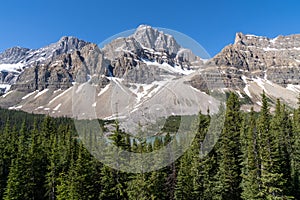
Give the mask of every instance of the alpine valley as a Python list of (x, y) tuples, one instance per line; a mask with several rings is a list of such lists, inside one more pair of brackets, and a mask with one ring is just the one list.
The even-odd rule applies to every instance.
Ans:
[[(292, 108), (296, 106), (300, 88), (299, 84), (300, 54), (300, 35), (280, 36), (272, 39), (264, 37), (237, 33), (233, 44), (226, 46), (219, 54), (208, 60), (198, 57), (189, 49), (184, 48), (170, 35), (146, 25), (140, 25), (131, 36), (114, 39), (101, 49), (95, 44), (72, 37), (63, 37), (57, 42), (39, 49), (30, 49), (19, 47), (14, 47), (6, 50), (0, 54), (0, 86), (1, 90), (0, 107), (54, 116), (66, 116), (70, 117), (111, 119), (117, 116), (125, 116), (138, 117), (140, 112), (155, 114), (161, 116), (197, 114), (200, 110), (205, 114), (209, 108), (211, 113), (217, 112), (220, 104), (220, 98), (228, 92), (232, 91), (238, 94), (242, 103), (242, 109), (248, 111), (252, 106), (256, 110), (260, 110), (261, 102), (261, 94), (264, 90), (273, 107), (278, 99)], [(94, 112), (88, 112), (92, 108)]]

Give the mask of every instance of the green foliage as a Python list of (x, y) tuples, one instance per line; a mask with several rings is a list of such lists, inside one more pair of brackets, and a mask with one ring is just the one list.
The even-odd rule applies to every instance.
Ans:
[(225, 121), (223, 131), (220, 138), (220, 148), (218, 149), (218, 153), (220, 158), (218, 171), (217, 175), (218, 179), (217, 183), (216, 198), (221, 199), (240, 199), (241, 193), (240, 185), (241, 181), (241, 177), (240, 176), (241, 172), (240, 163), (241, 150), (240, 141), (240, 134), (241, 124), (242, 120), (240, 110), (240, 104), (237, 95), (233, 93), (231, 93), (227, 101), (226, 108)]
[[(291, 114), (286, 107), (278, 101), (274, 115), (270, 111), (266, 94), (262, 94), (262, 107), (260, 112), (241, 113), (237, 95), (229, 92), (226, 110), (221, 106), (220, 112), (209, 116), (200, 113), (195, 121), (195, 116), (172, 116), (166, 119), (162, 119), (165, 123), (159, 135), (151, 138), (143, 138), (142, 127), (134, 137), (120, 129), (118, 121), (106, 121), (98, 120), (101, 128), (105, 132), (109, 131), (108, 127), (114, 127), (107, 138), (108, 142), (99, 143), (93, 130), (87, 129), (94, 121), (85, 120), (77, 123), (83, 123), (87, 131), (82, 135), (77, 136), (72, 118), (52, 118), (48, 116), (36, 115), (0, 109), (0, 199), (8, 200), (13, 199), (76, 199), (156, 199), (160, 200), (181, 199), (300, 199), (300, 107)], [(173, 148), (178, 148), (179, 152), (170, 151), (165, 154), (158, 154), (157, 159), (162, 162), (183, 151), (178, 144), (176, 136), (179, 126), (183, 121), (187, 121), (186, 127), (179, 127), (187, 131), (190, 124), (195, 128), (193, 132), (186, 132), (186, 134), (194, 134), (195, 138), (190, 147), (179, 160), (157, 171), (135, 174), (128, 173), (116, 170), (104, 165), (92, 156), (88, 150), (97, 151), (97, 145), (107, 145), (107, 158), (118, 167), (124, 166), (126, 160), (122, 155), (123, 150), (145, 155), (143, 162), (137, 162), (137, 168), (144, 169), (144, 164), (151, 164), (144, 153), (158, 150), (164, 146), (169, 145)], [(113, 146), (119, 147), (119, 151), (115, 152), (110, 151)], [(84, 144), (88, 144), (91, 149), (85, 148)], [(157, 125), (161, 125), (159, 120)]]

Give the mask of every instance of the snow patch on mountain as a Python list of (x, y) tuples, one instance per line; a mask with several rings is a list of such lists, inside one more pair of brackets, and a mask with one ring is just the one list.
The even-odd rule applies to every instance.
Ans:
[(60, 108), (62, 104), (60, 103), (52, 110), (56, 111)]
[(103, 88), (101, 90), (98, 94), (98, 96), (101, 96), (103, 94), (109, 89), (110, 85), (109, 84), (107, 85)]
[(292, 91), (298, 93), (300, 92), (300, 86), (298, 85), (288, 84), (286, 88), (287, 89)]
[(0, 64), (0, 71), (3, 72), (11, 72), (19, 74), (20, 73), (23, 71), (24, 64), (20, 63), (16, 63), (18, 64)]
[(67, 90), (65, 90), (61, 93), (55, 97), (51, 100), (50, 100), (48, 104), (51, 104), (58, 99), (63, 96), (68, 92), (74, 88), (72, 87), (68, 88)]
[(176, 65), (173, 67), (170, 65), (166, 63), (165, 62), (161, 64), (157, 62), (147, 61), (149, 60), (143, 60), (144, 64), (145, 63), (149, 66), (157, 66), (162, 69), (168, 72), (172, 73), (176, 73), (186, 75), (188, 75), (196, 71), (193, 70), (190, 70), (182, 69), (181, 66)]
[(23, 97), (22, 96), (22, 100), (24, 100), (36, 93), (36, 91), (29, 93)]
[(249, 85), (248, 84), (247, 77), (243, 75), (242, 78), (242, 79), (246, 85), (244, 89), (244, 91), (247, 95), (248, 96), (251, 98), (252, 98), (251, 94), (249, 90)]
[(6, 93), (10, 90), (11, 86), (10, 84), (0, 84), (0, 88), (3, 92), (4, 90), (4, 93)]
[(39, 92), (38, 93), (34, 98), (35, 99), (49, 91), (48, 87), (47, 89), (45, 89)]

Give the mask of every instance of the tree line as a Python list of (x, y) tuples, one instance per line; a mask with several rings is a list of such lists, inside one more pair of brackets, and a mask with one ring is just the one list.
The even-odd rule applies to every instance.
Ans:
[[(152, 200), (157, 199), (161, 200), (174, 199), (178, 200), (193, 199), (223, 199), (227, 200), (250, 199), (300, 199), (300, 109), (290, 110), (278, 100), (276, 104), (275, 112), (271, 114), (267, 96), (262, 93), (262, 106), (260, 112), (251, 111), (247, 113), (241, 111), (239, 99), (236, 94), (230, 93), (226, 105), (226, 109), (220, 107), (220, 112), (211, 116), (199, 113), (194, 131), (195, 137), (190, 147), (178, 160), (159, 170), (145, 173), (128, 173), (116, 170), (105, 165), (91, 155), (76, 132), (73, 120), (68, 118), (52, 118), (48, 116), (30, 114), (18, 111), (0, 110), (0, 199), (8, 200), (17, 199), (23, 200), (30, 199), (75, 199), (101, 199), (116, 200), (121, 199)], [(105, 124), (110, 122), (113, 126), (113, 131), (108, 137), (111, 142), (105, 145), (115, 145), (125, 150), (139, 153), (150, 152), (159, 149), (173, 141), (177, 142), (173, 135), (175, 123), (180, 123), (180, 116), (171, 120), (172, 124), (163, 130), (167, 133), (162, 137), (157, 137), (151, 142), (141, 139), (133, 139), (120, 128), (117, 121), (99, 123), (105, 131)], [(215, 145), (211, 150), (208, 145)], [(209, 124), (213, 121), (218, 123)], [(221, 133), (216, 132), (221, 129)]]

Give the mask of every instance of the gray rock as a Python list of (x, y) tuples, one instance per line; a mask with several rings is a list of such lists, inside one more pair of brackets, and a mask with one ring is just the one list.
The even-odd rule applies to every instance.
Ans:
[[(37, 64), (32, 67), (26, 68), (22, 74), (18, 78), (12, 89), (15, 89), (29, 92), (36, 90), (42, 90), (46, 88), (61, 89), (66, 89), (72, 86), (73, 82), (83, 83), (89, 81), (91, 75), (96, 74), (99, 76), (105, 73), (107, 66), (102, 53), (98, 47), (94, 44), (89, 44), (82, 48), (81, 51), (74, 51), (69, 54), (64, 54), (44, 64)], [(94, 76), (93, 83), (98, 85), (97, 80), (102, 84), (102, 80)]]
[(181, 47), (180, 46), (176, 41), (173, 36), (163, 33), (163, 32), (146, 25), (140, 25), (135, 32), (132, 37), (134, 38), (144, 47), (152, 49), (159, 51), (166, 51), (170, 54), (177, 54), (177, 53)]
[(0, 54), (0, 64), (7, 63), (13, 64), (16, 63), (22, 62), (26, 56), (27, 56), (30, 51), (30, 49), (26, 48), (18, 47), (14, 47), (6, 50)]
[(241, 33), (237, 33), (236, 36), (235, 43), (226, 47), (207, 64), (214, 64), (219, 67), (226, 69), (234, 67), (236, 75), (239, 70), (243, 72), (241, 75), (246, 75), (250, 77), (258, 77), (262, 78), (267, 77), (271, 81), (279, 84), (283, 86), (290, 83), (293, 84), (298, 84), (300, 76), (299, 72), (300, 60), (300, 35), (280, 36), (273, 39), (251, 35), (245, 35)]

